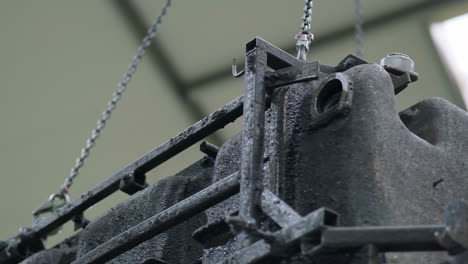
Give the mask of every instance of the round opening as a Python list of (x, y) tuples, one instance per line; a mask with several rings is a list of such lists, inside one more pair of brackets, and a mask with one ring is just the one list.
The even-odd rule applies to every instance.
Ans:
[(317, 97), (316, 106), (317, 111), (320, 113), (326, 112), (328, 110), (339, 103), (343, 90), (342, 82), (338, 79), (334, 79), (329, 81), (323, 86)]

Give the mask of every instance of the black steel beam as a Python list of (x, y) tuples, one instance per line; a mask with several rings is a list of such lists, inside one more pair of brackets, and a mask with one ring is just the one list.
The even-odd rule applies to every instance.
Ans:
[(219, 181), (199, 192), (159, 213), (139, 224), (125, 231), (77, 259), (71, 264), (93, 264), (104, 263), (111, 260), (115, 257), (131, 249), (174, 226), (183, 222), (201, 212), (234, 195), (239, 192), (239, 184), (240, 174), (237, 172), (222, 180)]
[[(265, 108), (266, 94), (264, 82), (264, 77), (267, 70), (267, 52), (263, 47), (256, 46), (247, 51), (246, 58), (244, 102), (244, 117), (242, 139), (242, 149), (240, 171), (241, 175), (239, 208), (239, 216), (246, 222), (250, 224), (256, 224), (256, 220), (258, 215), (258, 207), (263, 187), (263, 168), (264, 142)], [(239, 237), (242, 246), (249, 246), (255, 239), (245, 232)]]
[[(410, 4), (405, 7), (368, 19), (363, 25), (365, 30), (372, 30), (394, 21), (400, 20), (413, 14), (439, 6), (462, 1), (463, 0), (429, 0), (427, 1)], [(355, 29), (353, 24), (333, 31), (330, 31), (322, 35), (314, 41), (312, 43), (310, 47), (310, 52), (313, 53), (313, 50), (353, 34)], [(187, 85), (193, 89), (200, 88), (206, 86), (206, 84), (217, 82), (223, 80), (231, 75), (231, 70), (230, 66), (225, 68), (221, 68), (215, 71), (211, 72), (189, 81)], [(295, 44), (287, 47), (281, 49), (290, 53), (295, 53), (296, 49)]]
[[(200, 105), (196, 101), (192, 99), (189, 93), (190, 87), (180, 74), (176, 66), (170, 58), (167, 51), (157, 37), (153, 41), (152, 46), (147, 50), (147, 55), (151, 64), (162, 71), (163, 75), (171, 86), (170, 91), (175, 93), (185, 111), (190, 117), (193, 122), (197, 121), (203, 118), (206, 114)], [(134, 1), (120, 0), (114, 0), (115, 5), (122, 15), (132, 32), (135, 38), (135, 40), (140, 41), (146, 33), (147, 28), (148, 26), (142, 14), (138, 9)], [(218, 135), (212, 135), (211, 140), (216, 144), (220, 145), (225, 141)]]
[[(244, 104), (244, 118), (242, 140), (242, 149), (240, 171), (241, 176), (240, 191), (240, 204), (239, 215), (244, 221), (250, 225), (257, 224), (258, 209), (261, 203), (261, 196), (263, 188), (263, 167), (264, 145), (264, 128), (266, 104), (266, 91), (268, 87), (265, 81), (265, 77), (268, 67), (276, 70), (285, 69), (302, 66), (303, 62), (274, 46), (261, 38), (257, 37), (246, 44), (246, 58)], [(247, 232), (243, 232), (239, 238), (240, 242), (244, 246), (248, 246), (255, 241), (254, 237), (250, 236)]]

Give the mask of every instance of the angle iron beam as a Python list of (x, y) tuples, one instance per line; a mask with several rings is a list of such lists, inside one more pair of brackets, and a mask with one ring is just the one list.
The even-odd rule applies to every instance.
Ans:
[(250, 52), (251, 50), (255, 49), (259, 49), (267, 52), (268, 67), (273, 68), (271, 69), (277, 70), (291, 66), (301, 66), (303, 63), (290, 54), (277, 47), (274, 45), (259, 37), (256, 37), (250, 41), (246, 43), (246, 54)]
[[(264, 82), (264, 78), (267, 68), (267, 53), (263, 46), (249, 47), (250, 41), (247, 46), (245, 73), (244, 112), (244, 117), (242, 139), (242, 148), (240, 172), (241, 176), (239, 205), (240, 205), (239, 215), (248, 225), (255, 225), (258, 214), (258, 208), (263, 187), (263, 171), (264, 139), (265, 105), (266, 94)], [(240, 238), (241, 242), (246, 246), (250, 245), (254, 238), (244, 232)]]

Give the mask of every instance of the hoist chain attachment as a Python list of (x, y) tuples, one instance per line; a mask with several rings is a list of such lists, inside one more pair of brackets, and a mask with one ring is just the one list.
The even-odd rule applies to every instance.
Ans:
[[(55, 193), (50, 195), (48, 199), (41, 204), (33, 212), (33, 216), (37, 217), (38, 216), (47, 213), (53, 213), (66, 204), (70, 202), (70, 198), (68, 194), (64, 193)], [(57, 204), (57, 201), (62, 201), (61, 203)]]
[(295, 36), (296, 42), (296, 47), (298, 52), (296, 58), (302, 61), (307, 61), (307, 52), (309, 51), (309, 47), (310, 43), (314, 40), (314, 35), (310, 32), (311, 24), (311, 19), (313, 3), (312, 0), (305, 0), (306, 4), (304, 10), (304, 14), (302, 18), (303, 21), (301, 27), (301, 31)]

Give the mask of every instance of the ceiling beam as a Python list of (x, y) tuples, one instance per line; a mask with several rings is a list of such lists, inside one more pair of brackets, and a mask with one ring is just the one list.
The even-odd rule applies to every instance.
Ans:
[[(427, 0), (427, 1), (410, 4), (405, 7), (396, 10), (390, 11), (386, 13), (369, 19), (363, 22), (364, 30), (373, 30), (394, 21), (400, 20), (416, 13), (431, 9), (440, 6), (462, 1), (463, 0)], [(188, 86), (192, 89), (202, 88), (207, 86), (208, 84), (220, 81), (231, 76), (231, 70), (229, 66), (203, 75), (188, 82)], [(311, 51), (329, 43), (347, 37), (355, 32), (354, 25), (349, 25), (324, 34), (313, 42), (310, 48)], [(282, 47), (282, 49), (292, 54), (296, 53), (295, 44), (290, 46)]]
[[(162, 71), (162, 75), (171, 86), (170, 92), (174, 92), (177, 98), (187, 114), (193, 122), (195, 122), (200, 120), (207, 115), (202, 108), (189, 94), (190, 85), (185, 81), (179, 73), (180, 72), (168, 55), (164, 47), (158, 39), (159, 36), (157, 36), (147, 51), (147, 55), (151, 64), (156, 68)], [(135, 1), (121, 0), (116, 0), (113, 2), (129, 27), (135, 39), (140, 43), (140, 40), (146, 35), (148, 24), (144, 19), (143, 14), (136, 6)], [(219, 145), (225, 141), (218, 134), (214, 134), (209, 138), (213, 143)]]

